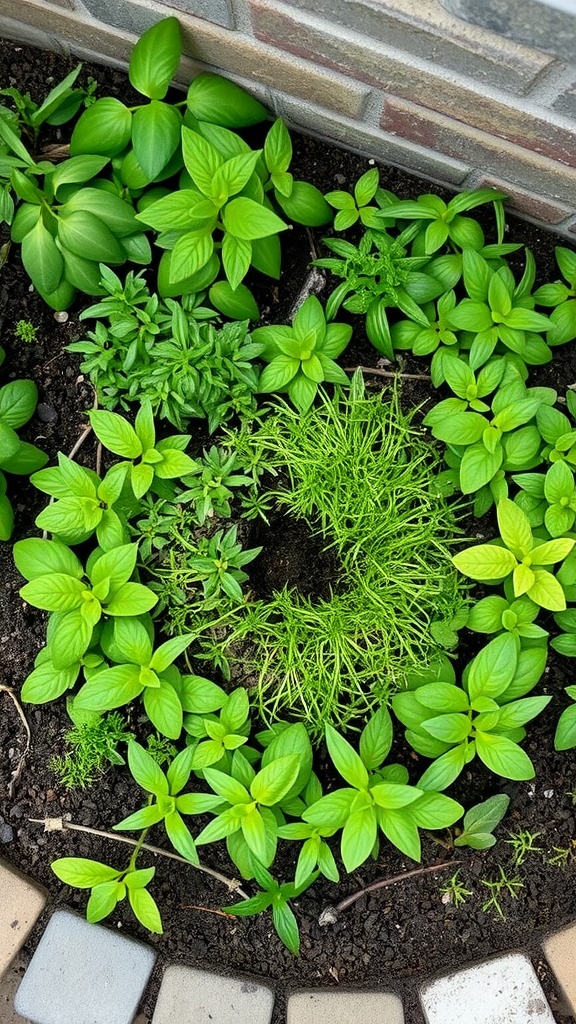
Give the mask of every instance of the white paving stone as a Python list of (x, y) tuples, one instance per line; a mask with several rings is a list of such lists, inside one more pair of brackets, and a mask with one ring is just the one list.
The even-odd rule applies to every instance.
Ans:
[(427, 1024), (514, 1024), (554, 1024), (554, 1018), (536, 974), (529, 959), (521, 954), (509, 954), (445, 976), (424, 987), (420, 993)]
[(270, 1024), (274, 1001), (274, 992), (269, 987), (246, 979), (223, 976), (212, 972), (180, 966), (169, 966), (164, 974), (154, 1014), (152, 1024)]
[(91, 924), (69, 911), (58, 911), (52, 916), (36, 950), (14, 999), (15, 1011), (35, 1024), (131, 1024), (156, 959), (156, 954), (146, 945), (118, 934), (108, 928)]

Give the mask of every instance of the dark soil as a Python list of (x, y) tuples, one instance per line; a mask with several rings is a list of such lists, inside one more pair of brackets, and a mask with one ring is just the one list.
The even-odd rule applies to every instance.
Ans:
[[(341, 915), (336, 925), (318, 926), (320, 910), (376, 880), (414, 869), (414, 865), (386, 843), (376, 863), (369, 862), (337, 887), (320, 880), (296, 902), (302, 942), (301, 958), (295, 960), (277, 940), (269, 918), (231, 919), (218, 914), (218, 908), (231, 901), (224, 886), (188, 867), (145, 856), (140, 863), (157, 863), (153, 893), (161, 908), (166, 933), (161, 937), (147, 935), (122, 906), (109, 923), (155, 945), (160, 961), (144, 1013), (150, 1016), (163, 962), (172, 960), (259, 975), (276, 986), (275, 1024), (283, 1020), (285, 994), (294, 986), (382, 986), (394, 988), (406, 997), (406, 1024), (422, 1024), (414, 989), (422, 978), (503, 950), (526, 949), (532, 956), (558, 1022), (573, 1021), (563, 1007), (538, 948), (542, 934), (576, 917), (576, 857), (570, 857), (565, 870), (546, 862), (556, 847), (569, 847), (576, 834), (576, 776), (574, 753), (555, 753), (551, 747), (555, 723), (565, 703), (562, 687), (573, 680), (567, 662), (552, 654), (541, 691), (555, 695), (551, 707), (531, 727), (525, 746), (537, 769), (535, 782), (515, 784), (476, 769), (461, 779), (456, 796), (468, 806), (500, 790), (511, 795), (510, 810), (494, 850), (482, 853), (444, 848), (430, 837), (423, 837), (423, 866), (445, 861), (443, 869), (363, 897)], [(0, 853), (47, 887), (56, 902), (84, 910), (86, 894), (61, 885), (50, 871), (50, 861), (61, 856), (86, 856), (123, 866), (125, 847), (78, 832), (45, 832), (30, 819), (64, 816), (72, 822), (106, 830), (141, 804), (141, 793), (124, 770), (112, 769), (85, 792), (65, 790), (47, 766), (50, 758), (61, 751), (68, 720), (62, 703), (25, 708), (32, 733), (32, 750), (11, 795), (8, 787), (25, 745), (24, 729), (9, 694), (0, 692)], [(83, 335), (79, 304), (62, 324), (33, 292), (13, 247), (0, 272), (0, 340), (7, 353), (1, 381), (27, 375), (37, 381), (41, 403), (24, 436), (54, 455), (72, 450), (86, 423), (85, 411), (93, 405), (93, 390), (79, 372), (79, 359), (64, 351), (64, 346)], [(25, 605), (17, 594), (22, 582), (13, 568), (10, 544), (0, 546), (0, 638), (3, 656), (2, 685), (18, 689), (44, 639), (43, 615)], [(266, 550), (257, 586), (262, 595), (285, 582), (319, 593), (334, 577), (336, 568), (328, 556), (311, 568), (318, 555), (313, 539), (282, 519), (256, 539)], [(301, 137), (295, 137), (295, 172), (323, 189), (350, 188), (367, 166), (365, 160)], [(50, 82), (63, 78), (72, 65), (56, 56), (1, 42), (0, 85), (15, 85), (40, 100)], [(296, 229), (291, 235), (282, 281), (263, 294), (263, 314), (268, 323), (284, 320), (307, 275), (307, 264), (322, 235)], [(527, 243), (536, 255), (542, 281), (556, 278), (553, 249), (558, 240), (538, 228), (511, 222), (510, 239)], [(14, 539), (35, 533), (34, 518), (45, 501), (26, 481), (12, 478), (10, 491), (18, 520)], [(553, 364), (532, 374), (531, 382), (552, 384), (561, 393), (576, 380), (576, 355), (573, 344), (557, 350)], [(489, 894), (481, 880), (497, 878), (499, 865), (524, 881), (517, 898), (502, 896), (504, 918), (481, 909)], [(542, 848), (515, 871), (507, 831), (537, 833), (536, 845)], [(381, 182), (401, 197), (413, 197), (431, 187), (385, 167)], [(439, 889), (459, 867), (461, 883), (473, 892), (462, 908), (444, 902)], [(377, 354), (359, 338), (346, 353), (346, 365), (376, 366)], [(430, 397), (426, 381), (405, 381), (404, 402), (418, 404)], [(28, 345), (16, 341), (13, 328), (19, 319), (30, 320), (38, 329), (36, 342)], [(208, 863), (228, 875), (235, 874), (224, 852), (210, 846)], [(115, 71), (106, 71), (106, 90), (126, 95), (126, 78)], [(284, 851), (274, 868), (279, 877), (293, 878), (293, 859)], [(398, 742), (398, 756), (420, 773), (426, 763)], [(94, 465), (95, 449), (88, 439), (77, 457), (85, 465)], [(425, 364), (406, 359), (406, 371), (425, 373)], [(84, 72), (104, 82), (103, 68), (86, 66)], [(41, 920), (27, 946), (32, 951), (45, 921)], [(373, 377), (371, 385), (381, 387), (382, 378)]]

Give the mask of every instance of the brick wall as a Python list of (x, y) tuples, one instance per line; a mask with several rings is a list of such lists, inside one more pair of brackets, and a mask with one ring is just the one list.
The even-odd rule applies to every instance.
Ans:
[[(0, 33), (18, 40), (123, 66), (136, 36), (161, 17), (176, 13), (182, 25), (185, 55), (178, 77), (185, 84), (201, 69), (216, 70), (239, 81), (296, 127), (436, 182), (461, 189), (490, 184), (507, 190), (514, 208), (529, 219), (545, 223), (575, 242), (576, 234), (576, 18), (555, 8), (555, 0), (527, 0), (520, 5), (512, 0), (253, 0), (0, 0)], [(505, 11), (521, 11), (523, 17), (508, 18)]]

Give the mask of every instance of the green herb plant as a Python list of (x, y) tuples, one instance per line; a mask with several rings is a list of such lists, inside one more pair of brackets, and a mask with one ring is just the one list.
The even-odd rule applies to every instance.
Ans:
[(436, 758), (418, 782), (422, 789), (445, 790), (477, 755), (494, 774), (517, 780), (534, 778), (534, 769), (529, 757), (519, 745), (525, 734), (523, 726), (539, 714), (552, 699), (546, 696), (524, 697), (536, 684), (544, 669), (547, 653), (542, 647), (520, 652), (518, 639), (506, 631), (489, 642), (470, 663), (464, 675), (462, 687), (446, 681), (423, 683), (413, 690), (395, 694), (392, 699), (393, 712), (406, 727), (406, 740), (422, 755)]
[(38, 332), (38, 328), (33, 325), (31, 321), (22, 319), (17, 321), (14, 331), (15, 337), (24, 342), (30, 344), (34, 342)]
[(442, 902), (451, 904), (456, 908), (464, 904), (472, 894), (472, 890), (467, 889), (460, 878), (460, 869), (458, 869), (444, 885), (439, 890), (443, 897)]
[(524, 886), (523, 881), (517, 876), (509, 877), (502, 865), (498, 865), (499, 878), (493, 879), (481, 879), (481, 884), (487, 888), (490, 894), (489, 898), (485, 902), (482, 906), (482, 910), (486, 912), (493, 909), (503, 922), (506, 918), (501, 903), (501, 898), (504, 893), (508, 893), (511, 898), (515, 899), (519, 897), (520, 891)]
[(140, 276), (129, 273), (124, 283), (108, 268), (101, 266), (102, 285), (109, 297), (83, 311), (81, 319), (97, 318), (95, 329), (87, 332), (87, 337), (70, 345), (69, 349), (85, 356), (80, 369), (89, 376), (98, 394), (100, 406), (111, 410), (119, 406), (126, 410), (133, 403), (149, 400), (154, 414), (169, 421), (180, 430), (193, 418), (207, 418), (211, 432), (236, 414), (248, 418), (255, 413), (255, 394), (258, 389), (259, 372), (253, 361), (262, 353), (262, 347), (250, 339), (247, 321), (234, 322), (220, 327), (208, 322), (208, 315), (198, 319), (198, 309), (185, 298), (180, 303), (172, 299), (162, 300), (150, 293)]
[[(18, 476), (28, 476), (47, 463), (47, 456), (36, 446), (19, 438), (17, 431), (29, 421), (36, 408), (38, 397), (36, 385), (30, 380), (14, 380), (0, 387), (0, 540), (9, 540), (12, 534), (14, 523), (14, 512), (7, 493), (6, 473)], [(4, 354), (0, 348), (0, 363)]]
[(265, 393), (286, 391), (294, 405), (303, 413), (311, 407), (319, 387), (324, 381), (348, 386), (348, 377), (335, 361), (345, 348), (352, 334), (350, 325), (334, 323), (327, 324), (324, 311), (316, 296), (310, 295), (295, 314), (291, 328), (278, 325), (257, 328), (252, 335), (253, 340), (262, 346), (261, 356), (268, 364), (260, 376), (259, 391)]
[(467, 846), (473, 849), (480, 850), (488, 849), (495, 845), (497, 841), (494, 831), (508, 810), (510, 799), (506, 794), (497, 794), (469, 809), (464, 816), (463, 827), (454, 841), (455, 847), (463, 847)]
[(49, 766), (64, 787), (70, 789), (82, 789), (92, 786), (108, 765), (123, 765), (126, 759), (119, 753), (118, 746), (132, 738), (121, 715), (115, 712), (103, 715), (97, 712), (84, 712), (74, 707), (74, 701), (68, 700), (67, 707), (74, 726), (65, 733), (66, 748), (63, 754), (50, 759)]
[(524, 512), (510, 499), (502, 499), (498, 504), (497, 511), (498, 523), (502, 544), (484, 544), (471, 547), (454, 556), (452, 560), (459, 570), (475, 579), (486, 581), (500, 581), (512, 574), (514, 596), (519, 597), (525, 594), (538, 606), (557, 612), (566, 609), (566, 600), (562, 584), (546, 567), (561, 561), (570, 553), (575, 543), (574, 538), (560, 537), (542, 542), (534, 536), (528, 519)]

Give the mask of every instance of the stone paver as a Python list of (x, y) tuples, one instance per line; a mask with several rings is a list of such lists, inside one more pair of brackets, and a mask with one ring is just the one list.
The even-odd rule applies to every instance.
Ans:
[(25, 941), (46, 903), (46, 896), (41, 889), (22, 874), (5, 862), (0, 860), (0, 976), (7, 970), (11, 961)]
[(402, 1003), (399, 997), (392, 993), (382, 992), (331, 990), (298, 991), (289, 997), (287, 1008), (287, 1024), (360, 1024), (405, 1024)]
[(572, 1013), (576, 1015), (576, 922), (569, 927), (561, 930), (548, 937), (543, 944), (544, 952), (570, 1006)]
[(152, 1024), (220, 1024), (270, 1024), (274, 1002), (274, 994), (272, 989), (248, 979), (230, 977), (182, 966), (169, 966), (164, 974), (153, 1018)]
[(15, 996), (14, 1007), (21, 1016), (27, 1017), (35, 1024), (131, 1024), (156, 959), (154, 951), (140, 942), (127, 938), (99, 925), (92, 925), (69, 911), (57, 911), (51, 918)]
[(427, 1024), (462, 1024), (463, 1019), (468, 1024), (555, 1024), (553, 1016), (530, 960), (522, 954), (515, 953), (499, 957), (470, 968), (447, 975), (422, 988), (421, 997)]

